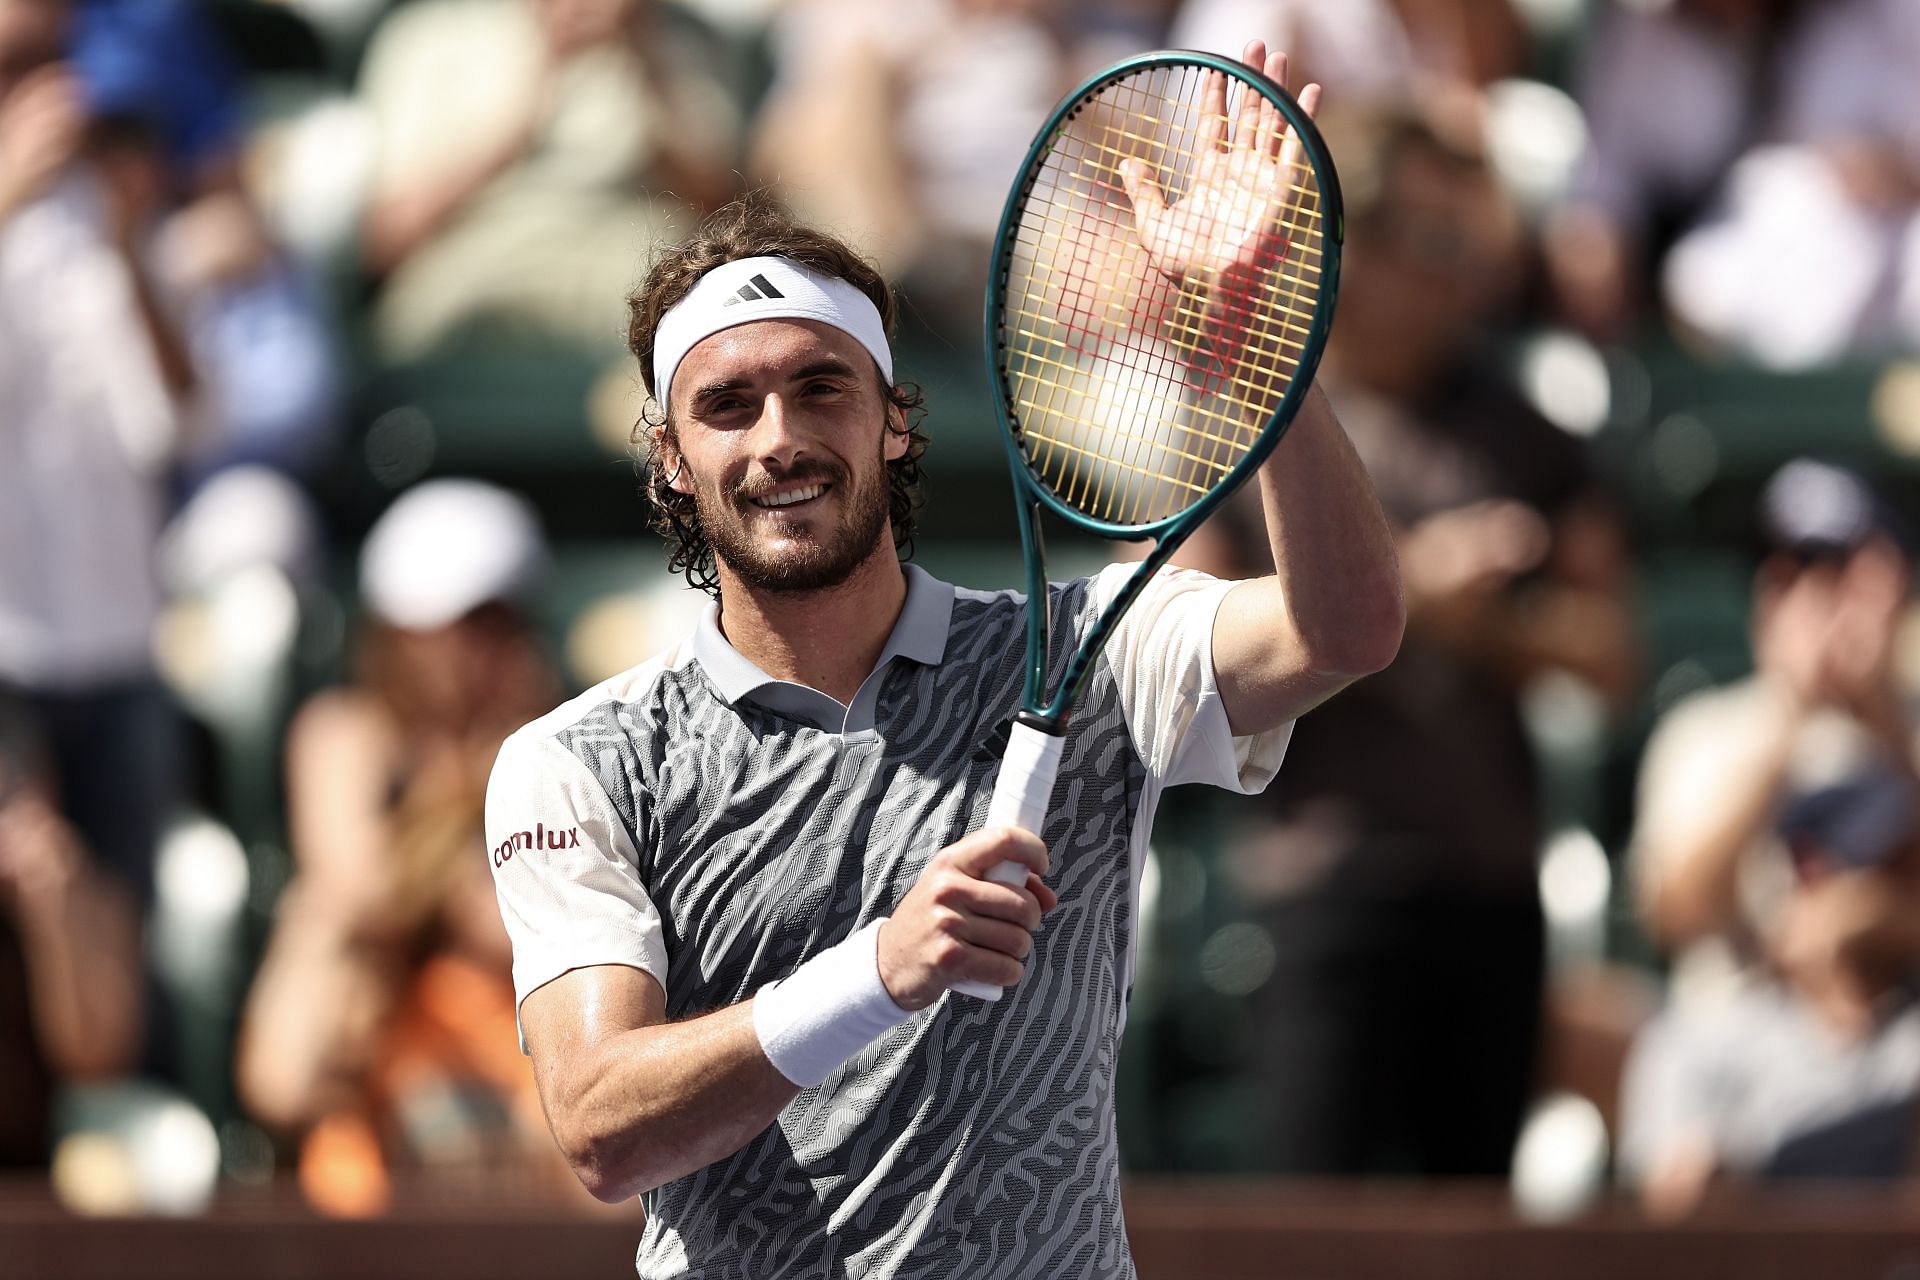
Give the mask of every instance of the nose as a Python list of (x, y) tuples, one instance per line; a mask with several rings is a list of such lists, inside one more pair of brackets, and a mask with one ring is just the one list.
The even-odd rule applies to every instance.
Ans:
[(804, 452), (805, 445), (790, 407), (778, 393), (766, 397), (759, 420), (755, 423), (751, 444), (753, 454), (763, 465), (775, 470), (789, 470)]

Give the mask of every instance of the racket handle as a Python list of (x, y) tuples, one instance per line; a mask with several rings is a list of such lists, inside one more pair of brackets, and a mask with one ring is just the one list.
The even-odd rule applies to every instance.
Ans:
[[(990, 803), (984, 829), (1014, 826), (1038, 834), (1043, 827), (1064, 744), (1064, 733), (1052, 733), (1016, 718)], [(989, 870), (987, 878), (1003, 884), (1024, 886), (1029, 871), (1024, 863), (1005, 860)], [(987, 1001), (1000, 999), (1003, 988), (972, 981), (957, 982), (951, 990)]]

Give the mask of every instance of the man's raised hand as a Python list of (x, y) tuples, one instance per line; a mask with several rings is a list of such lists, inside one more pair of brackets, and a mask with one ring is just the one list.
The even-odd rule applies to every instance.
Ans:
[[(1119, 175), (1134, 212), (1135, 231), (1155, 268), (1171, 279), (1198, 273), (1220, 276), (1260, 270), (1278, 261), (1285, 251), (1281, 214), (1295, 193), (1295, 174), (1300, 168), (1299, 146), (1278, 109), (1261, 94), (1243, 90), (1235, 117), (1229, 121), (1226, 75), (1210, 75), (1202, 100), (1201, 154), (1187, 193), (1169, 205), (1151, 164), (1136, 158), (1120, 162)], [(1289, 57), (1257, 40), (1247, 44), (1242, 60), (1285, 88)], [(1319, 108), (1322, 87), (1309, 83), (1298, 96), (1301, 108), (1311, 118)]]

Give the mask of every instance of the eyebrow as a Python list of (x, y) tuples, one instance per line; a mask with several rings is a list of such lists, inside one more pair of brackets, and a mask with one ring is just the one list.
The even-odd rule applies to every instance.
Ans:
[[(856, 371), (847, 361), (836, 355), (827, 355), (813, 361), (789, 374), (786, 380), (790, 383), (824, 376), (853, 377)], [(704, 403), (727, 393), (744, 389), (751, 385), (751, 380), (744, 378), (729, 378), (704, 384), (695, 390), (689, 402), (690, 408), (696, 409)]]

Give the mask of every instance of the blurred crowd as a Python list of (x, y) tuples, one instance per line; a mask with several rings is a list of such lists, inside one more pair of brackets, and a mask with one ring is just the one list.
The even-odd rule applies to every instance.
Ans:
[[(977, 338), (989, 247), (1009, 182), (1050, 106), (1092, 71), (1129, 52), (1271, 42), (1328, 91), (1322, 122), (1345, 189), (1347, 245), (1338, 321), (1320, 374), (1395, 523), (1411, 621), (1399, 660), (1300, 723), (1277, 784), (1257, 801), (1173, 798), (1157, 844), (1121, 1106), (1135, 1168), (1510, 1180), (1523, 1210), (1570, 1213), (1618, 1182), (1656, 1216), (1685, 1216), (1715, 1187), (1778, 1178), (1903, 1178), (1920, 1159), (1920, 633), (1911, 593), (1920, 539), (1920, 1), (1849, 0), (0, 0), (0, 1097), (0, 1167), (44, 1171), (78, 1208), (183, 1210), (285, 1178), (321, 1211), (354, 1216), (483, 1185), (588, 1206), (555, 1156), (517, 1039), (506, 939), (493, 904), (480, 818), (488, 768), (507, 732), (672, 635), (690, 595), (661, 574), (630, 472), (611, 522), (572, 497), (615, 469), (639, 411), (623, 354), (625, 298), (651, 254), (741, 191), (762, 188), (870, 253), (908, 300), (902, 367), (933, 395), (933, 496), (921, 549), (936, 570), (969, 556), (1016, 582), (1016, 545), (941, 503), (1000, 489), (998, 450), (941, 449), (942, 434), (989, 436)], [(1263, 572), (1257, 505), (1226, 508), (1182, 555), (1228, 577)]]

